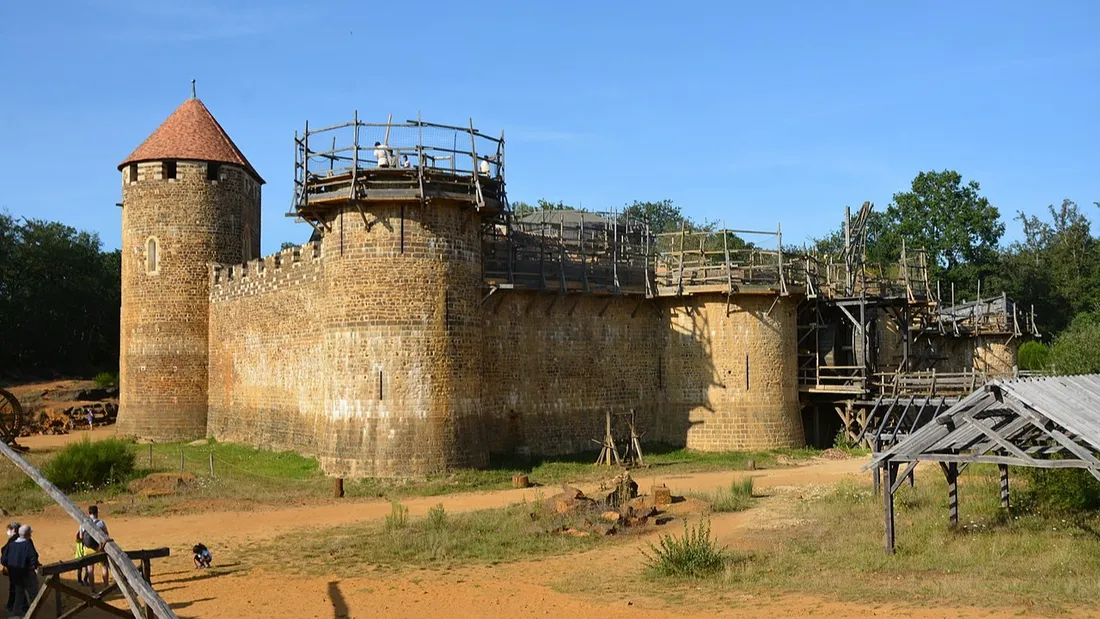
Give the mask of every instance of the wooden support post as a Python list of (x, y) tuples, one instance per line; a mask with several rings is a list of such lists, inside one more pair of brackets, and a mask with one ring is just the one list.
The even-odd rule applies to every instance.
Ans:
[(209, 471), (210, 477), (215, 477), (214, 461), (214, 457), (212, 451), (209, 455)]
[(343, 478), (335, 478), (333, 484), (334, 498), (343, 498), (345, 495), (344, 489)]
[(184, 452), (181, 448), (180, 453), (180, 471), (184, 473), (185, 467), (185, 457)]
[(949, 511), (949, 521), (952, 528), (957, 527), (959, 519), (958, 504), (958, 463), (954, 462), (947, 463), (946, 472), (948, 487)]
[[(148, 558), (143, 558), (141, 562), (142, 568), (142, 575), (147, 583), (151, 583), (151, 560)], [(154, 619), (155, 616), (151, 605), (147, 602), (145, 602), (145, 619)]]
[(149, 445), (148, 453), (149, 457), (149, 468), (152, 469), (154, 464), (153, 453), (153, 446), (151, 442)]
[(882, 487), (884, 500), (884, 547), (887, 554), (895, 554), (895, 523), (894, 496), (891, 490), (895, 480), (897, 469), (897, 465), (887, 460), (883, 465), (883, 471), (885, 474), (885, 479)]
[(63, 608), (62, 597), (60, 589), (54, 588), (55, 606), (55, 617), (61, 617)]
[[(45, 603), (46, 595), (50, 589), (53, 581), (56, 577), (51, 575), (44, 580), (32, 601), (31, 601), (25, 617), (35, 617)], [(10, 601), (9, 603), (16, 604), (18, 602)]]
[[(881, 466), (873, 468), (873, 491), (875, 495), (879, 494), (881, 486), (882, 467)], [(878, 437), (876, 436), (872, 443), (872, 450), (873, 454), (880, 452), (880, 445)]]
[(1009, 480), (1008, 475), (1008, 464), (1000, 464), (998, 465), (1000, 476), (1000, 490), (1001, 506), (1006, 510), (1010, 510)]

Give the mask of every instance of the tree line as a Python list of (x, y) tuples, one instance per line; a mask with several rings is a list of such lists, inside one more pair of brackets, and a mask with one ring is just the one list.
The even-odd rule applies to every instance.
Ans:
[[(954, 287), (956, 300), (976, 298), (979, 287), (987, 298), (1003, 291), (1023, 308), (1034, 307), (1043, 342), (1025, 345), (1020, 352), (1021, 367), (1071, 373), (1100, 372), (1100, 243), (1085, 212), (1071, 199), (1049, 207), (1043, 216), (1015, 215), (1024, 230), (1021, 239), (1004, 244), (1005, 224), (998, 208), (982, 195), (980, 184), (952, 170), (919, 172), (908, 189), (895, 193), (887, 206), (871, 213), (866, 226), (866, 255), (869, 262), (896, 263), (903, 243), (908, 250), (925, 249), (931, 280), (940, 282), (942, 292)], [(118, 370), (121, 260), (119, 251), (104, 251), (99, 236), (56, 222), (16, 218), (0, 211), (0, 377), (44, 377)], [(646, 223), (654, 233), (715, 230), (716, 222), (693, 219), (671, 200), (635, 201), (620, 208), (621, 214)], [(584, 210), (561, 202), (539, 200), (534, 203), (515, 202), (510, 206), (517, 219), (540, 210)], [(836, 255), (843, 247), (844, 224), (814, 241), (811, 250)]]
[(121, 256), (119, 251), (104, 251), (98, 235), (77, 230), (64, 224), (34, 219), (17, 219), (0, 210), (0, 376), (9, 379), (48, 378), (62, 376), (91, 376), (98, 372), (118, 372), (121, 284)]

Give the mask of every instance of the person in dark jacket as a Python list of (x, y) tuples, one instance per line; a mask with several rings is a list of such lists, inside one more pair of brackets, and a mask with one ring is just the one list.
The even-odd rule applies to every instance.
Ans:
[[(18, 521), (13, 521), (7, 527), (7, 538), (0, 552), (0, 564), (4, 575), (8, 575), (7, 560), (6, 558), (9, 547), (18, 537), (18, 531), (21, 525)], [(15, 587), (13, 579), (9, 578), (9, 587), (7, 600), (5, 608), (7, 615), (11, 615), (13, 611), (13, 606), (15, 598)]]
[(10, 607), (9, 612), (22, 616), (29, 610), (30, 601), (37, 593), (35, 572), (40, 566), (39, 557), (31, 537), (31, 526), (23, 524), (19, 529), (18, 536), (8, 547), (3, 557), (3, 565), (7, 570), (12, 587), (8, 603)]

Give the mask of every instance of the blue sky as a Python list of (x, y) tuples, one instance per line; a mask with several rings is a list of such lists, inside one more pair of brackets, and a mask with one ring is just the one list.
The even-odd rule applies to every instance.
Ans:
[(51, 219), (98, 232), (108, 248), (118, 247), (120, 182), (116, 166), (188, 96), (191, 78), (198, 79), (198, 94), (268, 182), (264, 189), (263, 252), (306, 239), (310, 228), (283, 217), (291, 201), (292, 134), (308, 119), (316, 125), (348, 121), (354, 108), (367, 120), (415, 118), (456, 125), (472, 117), (480, 130), (507, 133), (509, 195), (513, 201), (544, 198), (601, 210), (638, 200), (671, 198), (695, 218), (724, 220), (732, 228), (783, 229), (786, 242), (800, 242), (836, 226), (846, 206), (872, 199), (880, 209), (921, 170), (951, 168), (978, 182), (1008, 223), (1008, 237), (1018, 237), (1015, 212), (1037, 213), (1067, 197), (1087, 206), (1100, 198), (1100, 41), (1096, 36), (1100, 3), (1092, 2), (595, 2), (309, 2), (189, 0), (185, 2), (87, 0), (0, 4), (0, 189), (0, 206), (17, 216)]

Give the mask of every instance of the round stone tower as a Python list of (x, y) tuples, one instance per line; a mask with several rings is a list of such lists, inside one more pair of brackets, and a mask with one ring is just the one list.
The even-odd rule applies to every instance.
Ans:
[(208, 378), (208, 317), (210, 262), (235, 263), (258, 257), (260, 233), (260, 190), (263, 180), (199, 99), (191, 97), (118, 166), (122, 174), (122, 282), (119, 433), (160, 441), (201, 437), (207, 434)]

